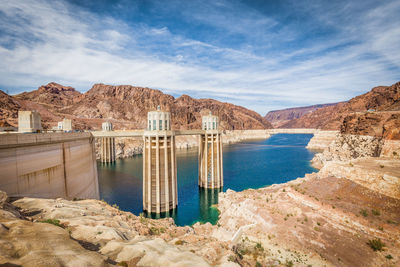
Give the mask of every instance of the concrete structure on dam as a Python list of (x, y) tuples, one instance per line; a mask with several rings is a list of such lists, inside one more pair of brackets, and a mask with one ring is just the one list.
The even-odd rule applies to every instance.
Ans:
[(156, 111), (148, 112), (148, 125), (147, 129), (143, 134), (144, 147), (143, 150), (143, 209), (148, 212), (155, 213), (167, 212), (176, 208), (178, 203), (177, 192), (177, 175), (175, 149), (175, 134), (170, 128), (170, 113), (161, 111), (159, 107)]
[[(100, 140), (100, 147), (101, 151), (100, 155), (100, 159), (102, 163), (111, 163), (115, 162), (116, 158), (115, 143), (115, 137), (101, 137)], [(102, 124), (102, 130), (105, 131), (111, 131), (113, 130), (111, 122), (105, 122), (103, 123)]]
[(41, 132), (42, 130), (40, 113), (36, 111), (19, 111), (18, 114), (18, 132), (25, 133), (32, 133)]
[(67, 132), (71, 132), (72, 130), (72, 123), (71, 119), (68, 119), (64, 118), (63, 121), (58, 122), (57, 126), (57, 130)]
[(54, 198), (61, 197), (69, 199), (78, 198), (94, 198), (99, 199), (99, 193), (96, 160), (94, 150), (94, 139), (90, 133), (43, 133), (29, 134), (9, 133), (0, 135), (0, 189), (6, 192), (9, 196), (18, 197), (23, 196), (47, 198)]
[(201, 187), (214, 189), (215, 188), (223, 188), (223, 156), (222, 147), (221, 134), (218, 130), (218, 126), (219, 122), (217, 116), (213, 116), (210, 112), (210, 115), (202, 117), (202, 129), (206, 132), (199, 136), (199, 169), (198, 173), (199, 177), (199, 186)]

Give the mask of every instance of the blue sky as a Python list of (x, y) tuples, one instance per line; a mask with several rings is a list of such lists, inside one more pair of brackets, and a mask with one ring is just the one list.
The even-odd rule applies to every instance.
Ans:
[(346, 100), (379, 85), (390, 85), (400, 80), (400, 1), (267, 1), (205, 0), (115, 1), (88, 1), (0, 0), (0, 89), (12, 94), (33, 89), (52, 81), (71, 86), (82, 92), (87, 91), (95, 83), (118, 84), (128, 84), (159, 89), (177, 97), (184, 93), (197, 98), (212, 98), (245, 106), (263, 115), (269, 110)]

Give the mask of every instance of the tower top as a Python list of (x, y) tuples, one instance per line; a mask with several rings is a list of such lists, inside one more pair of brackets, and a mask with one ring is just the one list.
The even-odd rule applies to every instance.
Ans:
[(152, 130), (158, 131), (165, 130), (169, 130), (171, 129), (170, 122), (170, 112), (165, 111), (161, 111), (161, 109), (159, 105), (158, 104), (157, 109), (158, 110), (148, 112), (147, 130)]
[(102, 130), (105, 131), (112, 131), (113, 129), (112, 123), (108, 121), (104, 122), (102, 124)]
[(218, 130), (219, 120), (218, 116), (214, 115), (213, 116), (211, 111), (210, 110), (209, 115), (202, 116), (202, 129), (205, 130)]

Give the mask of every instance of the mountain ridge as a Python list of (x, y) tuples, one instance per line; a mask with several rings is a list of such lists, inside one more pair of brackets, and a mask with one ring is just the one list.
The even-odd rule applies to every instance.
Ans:
[(308, 113), (312, 112), (320, 108), (321, 108), (338, 104), (339, 103), (329, 103), (327, 104), (319, 104), (307, 106), (299, 107), (287, 108), (279, 110), (273, 110), (268, 112), (264, 117), (266, 119), (275, 127), (278, 127), (290, 121), (290, 120), (297, 119)]
[(246, 108), (229, 103), (225, 103), (212, 99), (196, 99), (184, 94), (176, 98), (157, 89), (127, 85), (107, 85), (99, 83), (95, 84), (86, 93), (80, 93), (72, 87), (52, 82), (41, 86), (37, 89), (29, 92), (25, 92), (12, 96), (3, 92), (0, 96), (6, 100), (0, 107), (0, 123), (6, 123), (17, 127), (17, 110), (38, 110), (41, 114), (43, 127), (48, 130), (65, 117), (73, 120), (74, 128), (81, 130), (92, 130), (101, 128), (101, 123), (108, 120), (113, 123), (115, 129), (145, 129), (147, 112), (155, 109), (159, 104), (163, 110), (171, 112), (173, 129), (194, 129), (201, 128), (201, 116), (211, 113), (220, 117), (221, 130), (263, 129), (272, 128), (272, 125), (259, 114)]

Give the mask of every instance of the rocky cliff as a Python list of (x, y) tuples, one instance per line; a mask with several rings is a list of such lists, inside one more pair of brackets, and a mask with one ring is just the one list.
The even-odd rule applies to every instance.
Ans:
[(0, 107), (0, 121), (6, 122), (17, 127), (17, 109), (38, 110), (41, 114), (44, 128), (50, 128), (65, 117), (72, 119), (74, 128), (84, 130), (101, 128), (101, 123), (108, 120), (112, 122), (115, 129), (142, 129), (146, 127), (146, 116), (148, 111), (155, 110), (158, 105), (163, 109), (171, 112), (172, 118), (172, 129), (190, 129), (201, 128), (201, 116), (210, 112), (219, 116), (221, 129), (265, 129), (272, 128), (271, 124), (257, 113), (243, 107), (210, 99), (195, 99), (186, 95), (176, 98), (158, 90), (127, 85), (115, 86), (100, 84), (95, 84), (90, 90), (83, 94), (70, 87), (51, 82), (31, 92), (26, 92), (13, 96), (1, 92), (2, 103)]
[[(280, 126), (282, 128), (316, 128), (330, 130), (339, 130), (343, 126), (343, 131), (349, 134), (365, 134), (382, 135), (386, 133), (391, 138), (399, 139), (398, 134), (396, 133), (399, 123), (398, 113), (400, 109), (400, 81), (390, 86), (381, 86), (373, 88), (370, 92), (353, 98), (349, 101), (331, 106), (320, 108), (297, 119), (294, 119)], [(372, 129), (378, 125), (385, 126), (385, 133), (377, 132)], [(343, 121), (347, 124), (342, 125)], [(389, 132), (394, 132), (393, 134)]]
[(281, 110), (276, 110), (268, 112), (264, 117), (266, 119), (275, 127), (279, 127), (292, 120), (301, 118), (301, 117), (318, 109), (325, 107), (336, 105), (338, 103), (333, 103), (329, 104), (321, 104), (303, 107), (290, 108)]
[(321, 153), (317, 153), (313, 158), (312, 163), (314, 167), (321, 169), (320, 174), (326, 176), (332, 176), (349, 179), (358, 183), (370, 189), (395, 198), (400, 198), (400, 140), (390, 140), (379, 137), (367, 135), (357, 135), (338, 133), (328, 147)]

